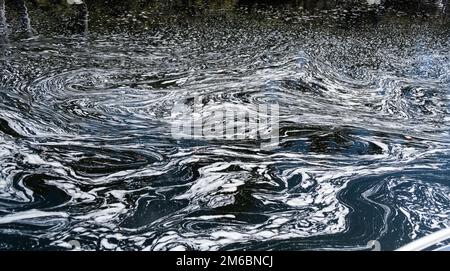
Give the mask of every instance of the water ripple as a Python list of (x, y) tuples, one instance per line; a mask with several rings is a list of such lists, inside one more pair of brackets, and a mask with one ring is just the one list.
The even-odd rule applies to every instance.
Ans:
[[(20, 19), (5, 23), (4, 6), (0, 9), (0, 249), (207, 250), (270, 249), (365, 250), (369, 240), (379, 240), (383, 249), (393, 249), (430, 232), (449, 226), (449, 185), (447, 180), (449, 165), (449, 67), (447, 14), (421, 16), (396, 6), (386, 7), (372, 3), (356, 9), (344, 5), (333, 8), (309, 9), (309, 5), (280, 14), (280, 7), (263, 5), (242, 7), (232, 4), (218, 11), (198, 9), (199, 15), (173, 14), (173, 6), (159, 5), (163, 16), (132, 8), (113, 20), (108, 7), (92, 2), (87, 5), (61, 6), (67, 13), (67, 30), (45, 17), (47, 8), (43, 2), (29, 8), (27, 32), (22, 31)], [(171, 136), (171, 125), (181, 122), (171, 109), (180, 104), (206, 127), (220, 122), (215, 112), (231, 108), (240, 112), (257, 112), (258, 106), (276, 102), (280, 109), (280, 143), (274, 150), (263, 150), (259, 138), (232, 141), (214, 138), (177, 139)]]

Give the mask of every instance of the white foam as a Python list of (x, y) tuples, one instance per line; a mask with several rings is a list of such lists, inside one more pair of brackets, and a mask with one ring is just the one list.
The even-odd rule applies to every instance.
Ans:
[(7, 215), (2, 217), (0, 217), (0, 224), (5, 224), (27, 220), (48, 217), (53, 217), (66, 218), (70, 216), (67, 213), (63, 212), (46, 212), (34, 209), (30, 210)]

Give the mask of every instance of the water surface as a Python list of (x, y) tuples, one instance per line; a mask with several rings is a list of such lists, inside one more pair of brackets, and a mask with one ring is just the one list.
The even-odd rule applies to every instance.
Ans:
[[(65, 250), (69, 249), (110, 250), (366, 250), (369, 240), (378, 240), (383, 250), (395, 249), (421, 236), (450, 226), (450, 185), (449, 88), (450, 84), (449, 15), (446, 1), (351, 0), (343, 1), (271, 1), (237, 0), (209, 1), (92, 1), (71, 5), (64, 1), (16, 1), (0, 0), (0, 250)], [(170, 133), (174, 120), (171, 110), (177, 102), (194, 107), (206, 116), (217, 107), (251, 108), (270, 101), (280, 105), (280, 145), (274, 150), (261, 150), (259, 141), (175, 140)], [(200, 95), (205, 99), (203, 104), (188, 103), (192, 98)]]

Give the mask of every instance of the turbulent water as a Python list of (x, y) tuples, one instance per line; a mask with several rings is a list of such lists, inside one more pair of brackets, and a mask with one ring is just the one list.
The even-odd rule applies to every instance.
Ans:
[[(194, 1), (66, 1), (16, 1), (0, 0), (0, 250), (94, 250), (369, 250), (368, 241), (378, 240), (382, 250), (392, 250), (424, 235), (450, 226), (450, 121), (450, 23), (446, 1), (299, 1)], [(177, 120), (171, 112), (175, 104), (182, 103), (206, 116), (216, 108), (230, 107), (246, 110), (269, 102), (278, 104), (280, 143), (275, 149), (262, 150), (258, 139), (238, 140), (176, 139), (171, 134), (171, 127)], [(204, 98), (201, 104), (188, 102), (198, 95)]]

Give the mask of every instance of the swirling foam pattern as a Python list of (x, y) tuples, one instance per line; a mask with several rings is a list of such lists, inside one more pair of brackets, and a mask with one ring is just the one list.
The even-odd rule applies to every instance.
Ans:
[[(23, 31), (23, 20), (5, 17), (22, 16), (16, 7), (1, 7), (0, 49), (0, 249), (205, 250), (267, 249), (282, 250), (315, 249), (365, 250), (368, 240), (379, 240), (383, 249), (394, 249), (418, 237), (449, 226), (450, 188), (449, 179), (449, 106), (450, 68), (448, 15), (438, 7), (423, 6), (420, 10), (399, 10), (399, 6), (353, 5), (329, 6), (323, 10), (308, 6), (309, 1), (297, 1), (289, 7), (242, 4), (237, 1), (218, 9), (193, 6), (179, 7), (165, 5), (138, 8), (108, 5), (88, 0), (83, 6), (65, 6), (66, 25), (58, 26), (57, 19), (45, 15), (46, 7), (29, 6), (29, 22)], [(176, 139), (171, 136), (171, 126), (178, 120), (170, 113), (174, 105), (182, 104), (204, 116), (205, 125), (217, 122), (212, 113), (216, 109), (255, 110), (256, 106), (276, 102), (280, 109), (280, 145), (274, 150), (261, 150), (259, 140), (236, 141)], [(203, 98), (200, 104), (191, 101), (196, 95)]]

